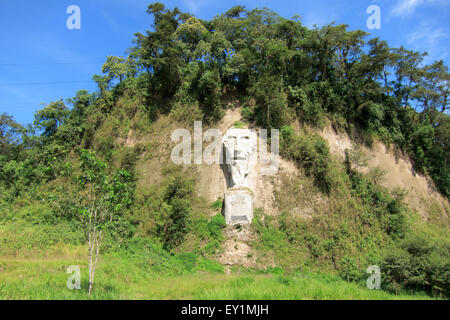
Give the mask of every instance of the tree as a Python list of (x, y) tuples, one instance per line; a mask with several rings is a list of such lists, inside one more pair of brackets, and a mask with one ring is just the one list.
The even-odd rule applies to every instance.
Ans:
[(257, 123), (267, 129), (272, 128), (278, 129), (289, 122), (289, 113), (287, 109), (287, 96), (284, 91), (282, 82), (273, 76), (263, 75), (261, 78), (254, 82), (253, 86), (248, 91), (255, 100), (255, 108), (254, 112), (256, 116)]
[(448, 103), (449, 87), (450, 75), (448, 72), (448, 67), (444, 65), (443, 59), (435, 62), (432, 64), (424, 67), (421, 71), (422, 78), (421, 76), (420, 86), (416, 91), (416, 97), (424, 111), (427, 112), (430, 110), (440, 110), (444, 113), (447, 108)]
[(194, 181), (178, 172), (173, 175), (164, 191), (163, 197), (165, 210), (162, 216), (163, 219), (158, 228), (158, 232), (161, 236), (166, 250), (172, 250), (182, 242), (188, 231), (188, 222), (190, 217), (191, 209), (190, 203), (194, 188)]
[(420, 79), (420, 70), (419, 66), (422, 62), (425, 55), (417, 52), (405, 50), (402, 46), (398, 49), (393, 49), (393, 65), (396, 77), (394, 84), (394, 93), (398, 100), (404, 107), (408, 106), (409, 102), (417, 89), (418, 83)]
[(132, 199), (132, 194), (130, 186), (131, 176), (126, 170), (118, 170), (113, 173), (108, 173), (108, 167), (106, 163), (97, 158), (96, 153), (85, 149), (81, 149), (79, 154), (82, 172), (77, 178), (78, 185), (77, 204), (76, 202), (77, 216), (81, 222), (88, 242), (89, 276), (89, 295), (91, 294), (101, 245), (104, 233), (112, 223), (114, 219), (121, 215), (126, 208), (131, 205)]
[(182, 60), (180, 48), (175, 45), (175, 40), (174, 33), (177, 29), (180, 23), (188, 19), (190, 15), (183, 13), (177, 8), (170, 10), (166, 9), (164, 4), (160, 3), (153, 3), (148, 6), (147, 13), (153, 16), (154, 20), (153, 26), (155, 31), (147, 31), (147, 36), (137, 32), (135, 42), (137, 45), (131, 49), (133, 57), (137, 57), (149, 76), (149, 89), (153, 94), (157, 94), (161, 97), (170, 97), (175, 93), (181, 82), (180, 66), (182, 65)]
[[(129, 66), (127, 61), (122, 57), (108, 56), (107, 60), (102, 67), (102, 73), (107, 74), (104, 79), (107, 85), (109, 86), (113, 80), (118, 79), (119, 83), (123, 81), (128, 74), (130, 74)], [(94, 78), (101, 89), (101, 82), (99, 77)]]
[(209, 47), (206, 41), (209, 36), (209, 32), (204, 26), (198, 18), (191, 17), (184, 23), (180, 25), (174, 33), (174, 37), (176, 38), (175, 45), (179, 48), (180, 52), (183, 56), (183, 60), (187, 63), (194, 60), (200, 59), (209, 51)]
[(55, 102), (51, 102), (49, 105), (42, 109), (37, 111), (35, 115), (35, 119), (34, 124), (39, 130), (43, 130), (42, 134), (47, 137), (49, 137), (55, 134), (58, 128), (64, 121), (68, 117), (69, 111), (67, 107), (61, 99)]
[(17, 146), (20, 142), (20, 137), (23, 132), (23, 127), (19, 124), (14, 121), (13, 118), (5, 113), (0, 115), (0, 153), (3, 157), (11, 154), (11, 153)]

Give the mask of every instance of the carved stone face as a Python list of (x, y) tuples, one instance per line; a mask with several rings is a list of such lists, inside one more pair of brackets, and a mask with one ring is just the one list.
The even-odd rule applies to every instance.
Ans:
[(243, 186), (247, 187), (247, 177), (249, 173), (249, 158), (256, 149), (256, 137), (254, 131), (247, 129), (229, 129), (224, 138), (225, 163), (231, 178), (232, 186)]

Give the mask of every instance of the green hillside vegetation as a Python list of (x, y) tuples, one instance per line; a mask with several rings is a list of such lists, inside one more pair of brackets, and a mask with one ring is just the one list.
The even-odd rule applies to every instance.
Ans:
[[(339, 132), (346, 132), (354, 139), (369, 146), (377, 140), (396, 147), (411, 157), (415, 171), (430, 176), (434, 186), (447, 200), (450, 194), (449, 144), (450, 120), (448, 114), (449, 72), (443, 60), (424, 65), (424, 54), (401, 48), (392, 48), (384, 41), (359, 30), (349, 32), (346, 25), (329, 24), (321, 28), (307, 29), (299, 18), (285, 19), (268, 9), (247, 10), (239, 5), (207, 21), (155, 2), (147, 7), (154, 23), (145, 34), (136, 33), (128, 57), (108, 57), (100, 74), (93, 77), (98, 86), (96, 92), (78, 91), (73, 98), (53, 102), (36, 112), (34, 122), (24, 127), (8, 115), (0, 115), (0, 299), (84, 299), (88, 297), (88, 273), (86, 223), (92, 208), (108, 213), (108, 218), (96, 225), (102, 236), (99, 265), (91, 298), (98, 299), (148, 299), (183, 298), (206, 299), (365, 299), (448, 298), (450, 294), (450, 243), (448, 213), (438, 209), (433, 213), (437, 218), (426, 221), (410, 210), (404, 202), (404, 190), (389, 190), (378, 184), (383, 172), (360, 173), (356, 168), (363, 162), (361, 153), (347, 151), (344, 164), (333, 156), (326, 141), (317, 132), (329, 123)], [(230, 275), (216, 259), (223, 249), (225, 221), (221, 213), (221, 198), (211, 204), (197, 194), (198, 178), (194, 166), (175, 166), (170, 161), (170, 132), (177, 127), (192, 128), (194, 120), (202, 120), (204, 128), (216, 126), (231, 105), (228, 101), (238, 101), (244, 121), (235, 123), (236, 128), (251, 124), (257, 127), (280, 129), (280, 153), (283, 158), (293, 161), (302, 175), (276, 194), (281, 212), (274, 216), (257, 207), (251, 228), (258, 238), (251, 244), (258, 254), (258, 268), (232, 268)], [(283, 203), (283, 197), (295, 196), (301, 186), (311, 194), (319, 194), (328, 200), (321, 213), (309, 219), (296, 216)], [(66, 269), (70, 264), (82, 267), (82, 291), (66, 289)], [(370, 291), (365, 286), (369, 265), (379, 265), (382, 271), (382, 291)]]

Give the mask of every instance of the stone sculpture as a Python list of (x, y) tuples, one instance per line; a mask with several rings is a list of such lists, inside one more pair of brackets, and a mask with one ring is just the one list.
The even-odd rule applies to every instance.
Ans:
[(255, 130), (245, 129), (229, 129), (224, 136), (223, 145), (223, 151), (225, 163), (223, 167), (227, 182), (227, 189), (224, 199), (224, 212), (226, 223), (231, 224), (242, 223), (240, 224), (251, 223), (253, 216), (253, 193), (249, 179), (250, 174), (255, 170), (256, 156), (256, 148), (257, 142)]

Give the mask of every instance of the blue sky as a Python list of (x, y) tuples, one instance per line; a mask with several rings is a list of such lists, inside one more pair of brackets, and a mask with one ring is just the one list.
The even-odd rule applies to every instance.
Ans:
[[(131, 46), (134, 33), (143, 32), (151, 27), (152, 19), (146, 13), (146, 9), (151, 0), (44, 0), (38, 1), (26, 0), (0, 0), (0, 113), (5, 112), (14, 116), (15, 120), (23, 124), (33, 122), (34, 112), (42, 107), (41, 102), (46, 104), (61, 98), (66, 99), (73, 96), (78, 89), (96, 90), (96, 86), (91, 79), (94, 74), (100, 74), (102, 65), (108, 55), (125, 56), (127, 49)], [(209, 19), (235, 5), (245, 5), (248, 9), (267, 6), (287, 19), (299, 14), (303, 24), (311, 28), (315, 24), (319, 26), (332, 22), (349, 24), (350, 29), (361, 29), (369, 32), (374, 36), (379, 36), (393, 46), (397, 47), (402, 45), (409, 49), (430, 52), (426, 62), (442, 59), (449, 65), (450, 33), (450, 0), (327, 0), (263, 1), (243, 0), (239, 1), (199, 0), (161, 1), (171, 8), (176, 6), (183, 11), (192, 13), (203, 19)], [(81, 30), (70, 30), (65, 26), (68, 15), (65, 8), (74, 4), (81, 8)], [(378, 5), (381, 10), (381, 30), (368, 30), (366, 24), (369, 15), (365, 11), (369, 5)]]

